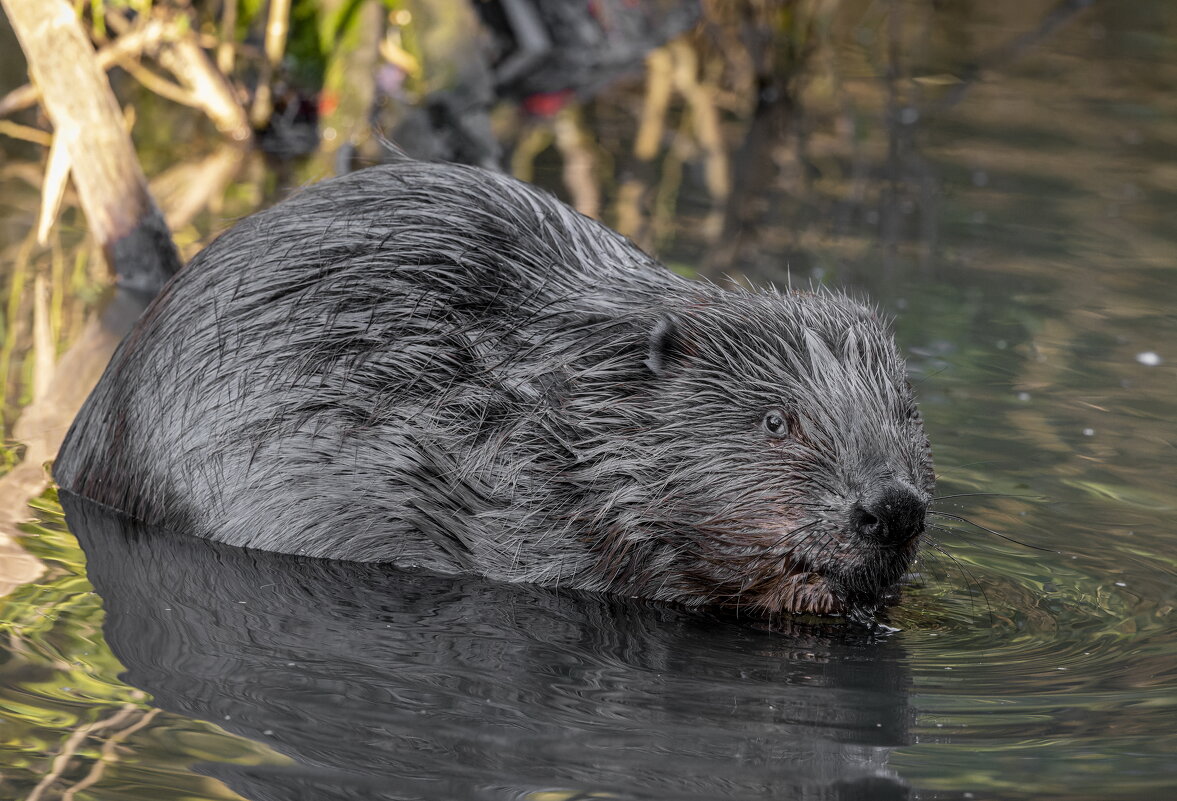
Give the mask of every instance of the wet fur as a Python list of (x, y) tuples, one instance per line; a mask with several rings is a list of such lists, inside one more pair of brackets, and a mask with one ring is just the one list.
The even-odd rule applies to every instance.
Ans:
[[(839, 294), (729, 290), (675, 276), (618, 235), (514, 179), (472, 168), (405, 161), (324, 182), (238, 224), (204, 250), (160, 295), (119, 350), (68, 435), (54, 469), (59, 485), (146, 522), (232, 544), (322, 557), (387, 562), (693, 603), (716, 603), (768, 611), (846, 612), (874, 609), (891, 593), (915, 550), (916, 538), (896, 548), (867, 543), (846, 529), (847, 510), (875, 481), (897, 479), (929, 498), (933, 483), (929, 450), (896, 347), (875, 313)], [(788, 437), (768, 437), (761, 422), (773, 407), (786, 413)]]

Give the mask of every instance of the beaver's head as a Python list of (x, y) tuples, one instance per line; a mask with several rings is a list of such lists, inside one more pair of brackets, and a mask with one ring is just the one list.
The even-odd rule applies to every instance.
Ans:
[(693, 305), (666, 311), (649, 327), (646, 388), (637, 399), (624, 437), (612, 432), (612, 463), (618, 481), (611, 527), (599, 545), (601, 567), (621, 591), (641, 585), (643, 594), (686, 601), (757, 609), (768, 613), (869, 614), (888, 601), (917, 550), (934, 484), (931, 452), (902, 361), (885, 325), (868, 309), (836, 294), (715, 292)]

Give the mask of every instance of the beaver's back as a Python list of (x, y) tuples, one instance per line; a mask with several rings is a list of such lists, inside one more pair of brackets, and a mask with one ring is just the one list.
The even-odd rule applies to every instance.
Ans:
[(494, 444), (481, 447), (460, 431), (462, 413), (478, 437), (508, 436), (521, 407), (539, 415), (570, 364), (569, 342), (579, 328), (595, 331), (686, 286), (619, 236), (522, 183), (471, 168), (404, 162), (322, 183), (236, 226), (205, 249), (158, 297), (120, 348), (65, 439), (53, 473), (61, 487), (155, 524), (242, 545), (323, 556), (419, 562), (447, 568), (477, 560), (486, 538), (467, 534), (480, 518), (494, 519), (518, 465), (497, 466)]

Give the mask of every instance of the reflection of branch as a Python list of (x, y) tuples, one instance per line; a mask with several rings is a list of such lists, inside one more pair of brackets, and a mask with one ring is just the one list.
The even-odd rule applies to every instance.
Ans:
[(43, 393), (24, 409), (13, 429), (13, 438), (26, 446), (23, 460), (0, 479), (0, 594), (5, 594), (14, 587), (35, 579), (42, 569), (38, 561), (17, 547), (11, 539), (19, 534), (19, 526), (27, 518), (28, 500), (42, 491), (48, 482), (44, 464), (54, 458), (71, 421), (104, 369), (118, 342), (142, 308), (142, 301), (120, 290), (114, 301), (101, 316), (94, 317), (85, 325), (74, 345), (65, 352), (48, 377), (37, 377)]
[(705, 181), (713, 203), (719, 207), (726, 202), (731, 190), (730, 167), (727, 152), (723, 138), (713, 88), (699, 77), (698, 55), (686, 41), (680, 39), (670, 44), (670, 49), (675, 58), (674, 79), (675, 86), (685, 99), (690, 109), (692, 122), (696, 137), (704, 152), (704, 165)]
[(595, 218), (600, 215), (600, 191), (594, 176), (596, 158), (589, 145), (590, 139), (582, 129), (582, 122), (575, 106), (560, 112), (553, 122), (556, 146), (562, 157), (564, 182), (570, 193), (573, 206), (582, 214)]
[(932, 107), (934, 111), (942, 111), (952, 107), (961, 101), (970, 88), (983, 77), (985, 72), (1016, 60), (1027, 50), (1048, 37), (1061, 27), (1070, 22), (1074, 16), (1094, 4), (1097, 0), (1064, 0), (1047, 14), (1038, 27), (1015, 38), (980, 58), (966, 72), (961, 81)]
[(141, 715), (137, 721), (113, 734), (103, 743), (99, 758), (95, 761), (87, 775), (63, 792), (61, 796), (61, 801), (73, 801), (79, 793), (100, 781), (107, 765), (116, 761), (116, 747), (134, 733), (150, 724), (161, 710), (154, 708)]
[[(81, 746), (95, 733), (100, 730), (121, 727), (143, 709), (138, 705), (129, 703), (123, 705), (117, 712), (108, 718), (77, 727), (63, 745), (61, 750), (53, 761), (51, 768), (27, 797), (27, 801), (39, 801), (49, 788), (64, 775)], [(110, 741), (115, 744), (144, 726), (157, 714), (158, 710), (152, 709), (144, 714), (136, 721), (113, 736)], [(101, 774), (100, 769), (93, 780), (88, 776), (60, 797), (64, 799), (72, 799), (78, 790), (94, 783)], [(109, 755), (105, 746), (103, 752), (104, 756)], [(114, 754), (112, 745), (110, 754)], [(101, 761), (96, 764), (102, 765)]]
[(272, 83), (274, 74), (285, 52), (291, 4), (290, 0), (270, 0), (269, 5), (265, 37), (265, 58), (259, 78), (250, 115), (251, 121), (256, 128), (262, 128), (268, 123), (273, 112)]
[(634, 145), (634, 154), (639, 160), (650, 162), (656, 157), (662, 144), (666, 121), (667, 112), (671, 96), (673, 60), (669, 48), (664, 47), (652, 51), (648, 56), (646, 62), (647, 69), (646, 88), (639, 126)]
[(65, 742), (53, 761), (51, 770), (46, 774), (27, 797), (27, 801), (39, 801), (49, 787), (63, 775), (77, 751), (93, 732), (100, 729), (119, 725), (133, 714), (135, 708), (128, 704), (112, 716), (77, 728)]
[(208, 156), (200, 160), (173, 166), (153, 179), (150, 184), (152, 193), (158, 200), (164, 211), (169, 228), (175, 231), (190, 223), (213, 199), (220, 198), (236, 176), (247, 152), (241, 146), (226, 144)]
[(221, 73), (227, 76), (232, 74), (234, 67), (236, 54), (235, 49), (238, 4), (238, 0), (225, 0), (222, 4), (221, 37), (216, 49), (216, 64)]
[(649, 249), (654, 246), (648, 235), (648, 213), (644, 207), (652, 180), (653, 163), (661, 148), (665, 137), (667, 114), (673, 90), (673, 60), (669, 48), (661, 47), (651, 52), (646, 59), (646, 85), (633, 152), (636, 162), (629, 175), (621, 181), (615, 203), (616, 211), (615, 227), (619, 232), (635, 241), (641, 247)]

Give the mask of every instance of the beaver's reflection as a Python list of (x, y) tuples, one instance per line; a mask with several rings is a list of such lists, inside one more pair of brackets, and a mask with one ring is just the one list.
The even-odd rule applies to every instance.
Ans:
[(202, 765), (248, 799), (524, 798), (539, 790), (595, 791), (623, 798), (906, 798), (906, 787), (886, 766), (888, 751), (907, 741), (909, 713), (903, 655), (894, 643), (870, 642), (857, 630), (763, 632), (729, 621), (639, 603), (459, 577), (440, 577), (236, 549), (138, 528), (74, 497), (62, 494), (70, 525), (87, 551), (91, 581), (105, 601), (108, 644), (127, 668), (125, 680), (153, 694), (157, 705), (264, 743), (294, 760), (295, 766)]

